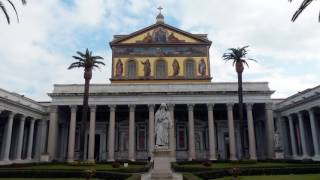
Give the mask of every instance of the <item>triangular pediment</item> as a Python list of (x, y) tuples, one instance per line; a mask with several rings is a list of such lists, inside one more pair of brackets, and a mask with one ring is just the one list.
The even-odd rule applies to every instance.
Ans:
[(119, 35), (115, 36), (113, 41), (110, 43), (111, 45), (122, 44), (166, 44), (170, 43), (175, 44), (211, 44), (211, 41), (208, 40), (205, 35), (192, 34), (187, 32), (171, 26), (163, 23), (157, 23), (148, 27), (147, 27), (135, 32), (128, 35)]

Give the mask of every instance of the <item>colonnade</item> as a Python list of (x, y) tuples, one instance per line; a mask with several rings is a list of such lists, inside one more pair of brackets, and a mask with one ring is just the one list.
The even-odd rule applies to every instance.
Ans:
[[(208, 122), (209, 146), (209, 155), (208, 159), (213, 160), (217, 160), (216, 133), (214, 114), (214, 104), (207, 104)], [(115, 161), (115, 124), (116, 118), (115, 113), (117, 109), (117, 105), (109, 105), (108, 141), (107, 161)], [(128, 147), (128, 160), (132, 161), (136, 161), (135, 137), (135, 113), (136, 105), (128, 105), (129, 110)], [(48, 151), (52, 159), (56, 156), (55, 152), (57, 133), (58, 120), (57, 111), (57, 106), (52, 106), (50, 113), (50, 124), (48, 142)], [(195, 104), (188, 104), (188, 137), (189, 141), (188, 146), (189, 153), (188, 154), (188, 159), (191, 160), (196, 159), (194, 118), (194, 108)], [(237, 160), (236, 151), (235, 132), (235, 128), (233, 114), (233, 106), (235, 105), (230, 103), (226, 104), (227, 108), (227, 113), (229, 136), (230, 160)], [(257, 159), (254, 124), (252, 108), (253, 104), (248, 103), (246, 105), (249, 141), (249, 151), (250, 159)], [(68, 143), (68, 162), (73, 162), (75, 159), (74, 151), (76, 122), (76, 118), (77, 106), (70, 106), (70, 111), (71, 109)], [(94, 162), (94, 153), (96, 113), (96, 106), (90, 106), (90, 115), (88, 156), (88, 161)], [(155, 135), (154, 131), (155, 109), (155, 104), (149, 104), (148, 107), (149, 114), (148, 125), (149, 132), (148, 139), (148, 154), (151, 158), (155, 142), (154, 141)], [(270, 134), (270, 136), (267, 135), (268, 155), (272, 157), (273, 151), (273, 112), (269, 105), (266, 105), (265, 111), (266, 117), (266, 127), (267, 131), (266, 134)], [(173, 157), (175, 157), (176, 150), (175, 146), (176, 146), (175, 128), (171, 128), (169, 134), (169, 142)], [(174, 112), (174, 104), (168, 104), (169, 111), (173, 121), (175, 125)]]
[[(293, 113), (287, 114), (289, 115), (278, 117), (283, 119), (284, 121), (288, 121), (288, 133), (291, 146), (291, 153), (293, 159), (307, 159), (312, 158), (315, 160), (320, 160), (319, 137), (319, 132), (318, 123), (316, 122), (315, 115), (315, 107), (314, 107), (307, 109)], [(311, 149), (314, 153), (313, 157), (310, 156), (309, 150), (307, 144), (307, 140), (306, 134), (308, 130), (307, 131), (305, 123), (310, 123), (311, 133), (312, 138), (311, 139), (312, 143)], [(298, 148), (301, 147), (301, 153), (302, 154), (298, 155)], [(296, 129), (298, 129), (298, 134), (296, 130)], [(307, 118), (304, 117), (309, 117)]]
[[(37, 132), (35, 132), (35, 126), (38, 120), (39, 124), (38, 132), (45, 133), (46, 121), (34, 118), (23, 114), (10, 111), (4, 109), (0, 110), (0, 114), (5, 113), (6, 117), (5, 128), (2, 141), (3, 142), (2, 147), (2, 159), (0, 160), (0, 164), (9, 164), (13, 162), (31, 162), (35, 158), (32, 153), (35, 151), (35, 148), (39, 148), (38, 154), (40, 157), (40, 149), (44, 148), (43, 144), (36, 144), (34, 141), (34, 137)], [(17, 141), (16, 146), (13, 146), (13, 126), (15, 120), (20, 121), (16, 124), (18, 124)], [(26, 121), (29, 121), (29, 130), (27, 136), (25, 138)], [(12, 159), (10, 158), (10, 154), (11, 150), (15, 152)], [(23, 150), (26, 152), (26, 157), (24, 160), (22, 156)], [(22, 149), (24, 148), (23, 144), (25, 143), (27, 144), (26, 149)], [(40, 135), (39, 139), (44, 136)]]

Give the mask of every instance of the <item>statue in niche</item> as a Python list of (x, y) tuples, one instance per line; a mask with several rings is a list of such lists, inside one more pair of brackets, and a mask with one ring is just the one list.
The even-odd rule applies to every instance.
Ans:
[(145, 62), (142, 62), (141, 60), (142, 65), (143, 63), (144, 69), (144, 75), (145, 77), (149, 77), (151, 73), (151, 66), (148, 58)]
[(201, 76), (205, 76), (206, 74), (206, 64), (204, 60), (205, 59), (201, 59), (199, 65), (198, 66), (198, 70), (201, 75)]
[(163, 43), (167, 42), (167, 35), (166, 31), (161, 28), (160, 28), (154, 32), (153, 42), (158, 43)]
[(180, 71), (180, 67), (178, 62), (175, 58), (172, 64), (173, 72), (173, 76), (176, 77), (178, 76)]
[(162, 103), (155, 115), (155, 135), (156, 139), (155, 146), (156, 149), (161, 148), (169, 148), (169, 129), (172, 128), (172, 122), (171, 118), (170, 113), (166, 104), (164, 103)]
[(149, 32), (148, 32), (146, 37), (142, 40), (144, 44), (145, 43), (152, 43), (152, 38)]
[(116, 64), (116, 76), (118, 77), (122, 77), (123, 71), (123, 64), (121, 60), (122, 59), (119, 59)]
[(277, 150), (281, 148), (280, 141), (281, 141), (280, 136), (280, 132), (279, 134), (278, 129), (274, 134), (273, 141), (274, 139), (274, 149)]

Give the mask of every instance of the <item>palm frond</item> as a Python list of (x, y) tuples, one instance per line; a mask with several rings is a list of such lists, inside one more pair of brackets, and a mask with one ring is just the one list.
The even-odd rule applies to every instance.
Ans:
[(10, 18), (5, 7), (1, 1), (0, 2), (0, 7), (3, 12), (4, 13), (8, 24), (10, 24)]
[(86, 55), (79, 51), (75, 52), (82, 57), (84, 58)]
[(243, 46), (245, 47), (237, 48), (229, 48), (228, 50), (232, 52), (230, 52), (224, 53), (222, 57), (223, 59), (223, 60), (227, 61), (232, 60), (232, 65), (235, 66), (235, 64), (239, 62), (245, 64), (249, 67), (247, 60), (251, 60), (257, 62), (256, 60), (249, 58), (246, 57), (247, 53), (248, 55), (248, 50), (246, 49), (250, 46)]
[(78, 68), (81, 67), (85, 67), (83, 66), (84, 64), (79, 62), (75, 62), (71, 64), (68, 68), (69, 69)]
[(246, 60), (241, 60), (242, 64), (246, 64), (246, 65), (249, 69), (249, 66)]
[[(315, 0), (304, 0), (301, 4), (297, 11), (296, 11), (292, 17), (291, 21), (294, 22), (305, 9), (306, 8)], [(319, 23), (320, 21), (320, 13), (319, 15)], [(289, 2), (292, 2), (292, 0), (289, 0)]]
[(15, 6), (11, 1), (12, 0), (7, 0), (14, 10), (16, 15), (17, 21), (18, 22), (19, 22), (19, 18), (18, 13)]
[(100, 56), (92, 56), (92, 51), (89, 51), (87, 47), (85, 53), (79, 51), (75, 52), (80, 56), (72, 56), (73, 58), (78, 60), (78, 62), (75, 62), (70, 65), (68, 69), (71, 69), (77, 67), (82, 67), (86, 69), (99, 68), (99, 65), (105, 65), (105, 63), (97, 60), (102, 59), (104, 58)]
[(92, 56), (93, 59), (105, 59), (103, 57), (99, 56)]
[(73, 58), (79, 60), (79, 61), (83, 60), (83, 58), (76, 56), (72, 56)]

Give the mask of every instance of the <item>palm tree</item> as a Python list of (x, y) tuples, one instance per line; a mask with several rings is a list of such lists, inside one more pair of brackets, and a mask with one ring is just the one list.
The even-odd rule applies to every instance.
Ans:
[(75, 59), (79, 61), (73, 62), (68, 68), (68, 69), (79, 68), (84, 68), (84, 76), (85, 82), (83, 100), (82, 118), (81, 122), (80, 131), (80, 159), (84, 160), (84, 150), (85, 130), (85, 126), (87, 119), (88, 105), (89, 87), (90, 81), (92, 77), (92, 70), (95, 68), (99, 68), (99, 65), (105, 65), (102, 61), (98, 61), (99, 59), (103, 59), (102, 57), (98, 56), (94, 56), (92, 55), (92, 51), (89, 51), (87, 48), (85, 53), (84, 53), (77, 51), (78, 56), (71, 56)]
[[(293, 23), (294, 22), (304, 10), (306, 8), (315, 0), (304, 0), (301, 4), (297, 11), (295, 12), (292, 18)], [(319, 14), (318, 20), (320, 23), (320, 12)], [(292, 0), (289, 0), (289, 2), (292, 2)]]
[(231, 48), (229, 49), (231, 52), (223, 54), (223, 60), (228, 61), (230, 60), (233, 61), (233, 67), (234, 65), (238, 76), (238, 91), (239, 105), (239, 109), (238, 107), (239, 113), (240, 129), (241, 139), (242, 153), (243, 157), (245, 156), (245, 152), (244, 143), (245, 139), (244, 132), (244, 126), (245, 126), (243, 118), (243, 98), (242, 79), (242, 75), (244, 68), (244, 64), (246, 64), (248, 68), (249, 66), (247, 62), (249, 60), (257, 61), (256, 60), (249, 58), (246, 57), (248, 50), (247, 52), (247, 48), (250, 46), (245, 46), (241, 48)]
[[(0, 7), (6, 18), (8, 24), (10, 24), (10, 16), (9, 16), (5, 7), (3, 3), (4, 2), (0, 0)], [(16, 15), (17, 19), (18, 23), (19, 21), (19, 19), (17, 11), (14, 4), (11, 0), (8, 0), (6, 1), (10, 4), (14, 11)], [(21, 0), (22, 4), (25, 5), (27, 3), (26, 0)]]

